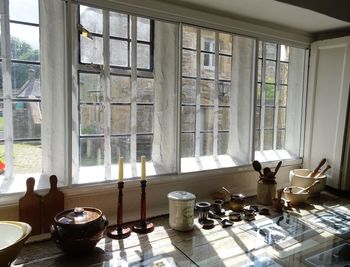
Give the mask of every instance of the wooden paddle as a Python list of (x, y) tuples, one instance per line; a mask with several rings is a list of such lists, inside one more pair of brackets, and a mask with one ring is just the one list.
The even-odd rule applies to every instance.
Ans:
[(55, 175), (51, 175), (50, 178), (50, 189), (48, 193), (43, 197), (42, 206), (42, 218), (43, 232), (45, 233), (50, 232), (50, 228), (52, 223), (55, 216), (55, 215), (64, 210), (64, 194), (57, 189), (57, 178)]
[(41, 196), (34, 192), (35, 178), (31, 177), (26, 180), (27, 191), (24, 196), (19, 199), (19, 220), (27, 223), (31, 225), (32, 229), (32, 235), (41, 234)]

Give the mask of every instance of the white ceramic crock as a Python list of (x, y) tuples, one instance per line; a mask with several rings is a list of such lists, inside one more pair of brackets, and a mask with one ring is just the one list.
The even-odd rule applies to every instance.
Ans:
[(189, 231), (193, 229), (194, 223), (194, 213), (195, 195), (191, 193), (183, 191), (173, 191), (168, 194), (169, 204), (169, 224), (172, 229), (180, 231)]
[(306, 176), (311, 172), (311, 171), (307, 169), (295, 169), (290, 171), (289, 176), (290, 182), (292, 187), (293, 186), (301, 187), (305, 188), (311, 185), (314, 181), (319, 180), (320, 182), (321, 183), (315, 185), (314, 187), (309, 190), (309, 193), (310, 197), (314, 197), (319, 195), (320, 193), (324, 188), (326, 184), (327, 176), (323, 175), (317, 178), (310, 178)]

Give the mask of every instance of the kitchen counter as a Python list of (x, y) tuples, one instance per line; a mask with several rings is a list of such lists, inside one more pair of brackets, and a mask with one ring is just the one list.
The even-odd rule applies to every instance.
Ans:
[[(302, 207), (286, 211), (281, 214), (273, 213), (270, 206), (270, 216), (257, 215), (255, 220), (248, 222), (244, 221), (236, 222), (232, 227), (224, 228), (216, 221), (215, 226), (208, 230), (203, 229), (196, 218), (194, 230), (187, 232), (181, 232), (170, 229), (167, 216), (150, 219), (156, 226), (154, 231), (146, 235), (139, 235), (133, 232), (130, 237), (122, 240), (113, 240), (107, 237), (101, 240), (92, 252), (78, 256), (68, 256), (62, 253), (51, 240), (42, 241), (25, 245), (17, 259), (11, 266), (159, 266), (350, 266), (350, 199), (338, 196), (329, 192), (322, 192), (321, 197), (309, 200), (307, 204)], [(256, 198), (248, 198), (247, 204), (255, 204)], [(259, 208), (265, 207), (259, 204)]]

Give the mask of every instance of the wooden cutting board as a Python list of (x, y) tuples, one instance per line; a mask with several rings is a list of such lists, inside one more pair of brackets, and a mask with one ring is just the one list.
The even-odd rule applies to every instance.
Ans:
[(45, 233), (50, 232), (50, 228), (54, 218), (56, 214), (64, 210), (64, 194), (60, 191), (57, 188), (57, 178), (55, 175), (51, 175), (50, 178), (50, 189), (48, 193), (44, 196), (43, 195), (42, 206), (42, 218), (43, 232)]
[(31, 225), (32, 229), (32, 235), (40, 234), (41, 232), (41, 196), (35, 193), (34, 191), (35, 179), (31, 177), (26, 180), (26, 182), (27, 190), (25, 194), (19, 201), (19, 220), (27, 223)]

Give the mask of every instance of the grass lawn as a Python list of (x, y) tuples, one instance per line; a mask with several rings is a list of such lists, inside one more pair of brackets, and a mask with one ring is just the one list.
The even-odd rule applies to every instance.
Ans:
[[(28, 173), (37, 172), (42, 173), (42, 152), (41, 145), (25, 143), (16, 144), (14, 144), (14, 165), (15, 173)], [(2, 143), (0, 146), (0, 160), (4, 163), (4, 146)]]

